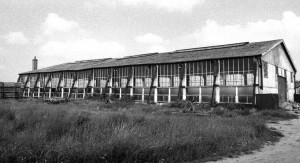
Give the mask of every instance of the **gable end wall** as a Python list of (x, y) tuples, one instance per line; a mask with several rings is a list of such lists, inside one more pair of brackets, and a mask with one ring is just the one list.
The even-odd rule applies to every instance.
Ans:
[(288, 55), (284, 48), (282, 43), (281, 43), (266, 54), (262, 56), (262, 61), (263, 61), (268, 63), (268, 78), (264, 77), (263, 82), (264, 80), (264, 89), (260, 91), (260, 93), (265, 94), (274, 93), (278, 93), (278, 81), (276, 75), (276, 66), (278, 69), (279, 76), (284, 76), (284, 71), (286, 71), (287, 87), (288, 92), (287, 93), (287, 100), (289, 100), (293, 101), (294, 99), (294, 92), (295, 94), (294, 85), (294, 81), (292, 84), (291, 79), (291, 72), (295, 73), (290, 61), (288, 57)]

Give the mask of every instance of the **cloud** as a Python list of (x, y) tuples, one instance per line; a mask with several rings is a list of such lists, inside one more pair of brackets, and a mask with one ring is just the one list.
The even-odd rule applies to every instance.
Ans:
[(7, 43), (10, 44), (19, 44), (24, 45), (28, 43), (29, 41), (24, 35), (22, 32), (10, 32), (9, 34), (5, 35), (4, 34), (4, 38), (5, 38)]
[[(229, 25), (219, 25), (216, 21), (212, 20), (207, 20), (205, 26), (191, 35), (197, 40), (198, 45), (203, 46), (221, 44), (240, 42), (249, 41), (261, 41), (275, 39), (284, 39), (294, 61), (300, 61), (300, 48), (299, 44), (300, 40), (300, 17), (294, 13), (290, 11), (285, 11), (282, 18), (283, 19), (279, 20), (269, 19), (265, 21), (249, 22), (244, 25), (237, 24)], [(300, 69), (299, 65), (297, 69)], [(297, 76), (300, 77), (300, 75)]]
[(162, 37), (151, 33), (147, 33), (147, 34), (140, 36), (135, 37), (135, 40), (140, 43), (146, 44), (148, 48), (150, 45), (150, 49), (149, 47), (148, 52), (165, 52), (166, 50), (165, 46), (163, 46), (170, 42), (168, 40), (164, 40)]
[(81, 28), (77, 22), (71, 20), (67, 20), (53, 13), (49, 13), (45, 21), (42, 26), (43, 31), (43, 35), (38, 35), (34, 40), (35, 43), (40, 45), (38, 52), (38, 55), (42, 58), (40, 59), (48, 63), (41, 62), (41, 67), (49, 66), (60, 63), (81, 60), (93, 59), (104, 58), (113, 58), (122, 57), (126, 55), (126, 51), (124, 47), (118, 41), (114, 41), (100, 40), (96, 38), (94, 34), (87, 31)]
[(160, 44), (164, 42), (163, 38), (157, 35), (155, 35), (151, 33), (148, 33), (142, 36), (137, 36), (135, 39), (136, 41), (140, 43), (151, 44)]
[[(157, 8), (166, 9), (166, 10), (171, 12), (176, 11), (182, 11), (184, 12), (191, 11), (195, 6), (203, 4), (206, 1), (204, 0), (101, 0), (101, 3), (104, 4), (111, 6), (114, 6), (121, 3), (122, 4), (128, 6), (133, 6), (148, 5), (153, 6)], [(85, 3), (84, 4), (87, 8), (91, 8), (98, 5), (98, 2), (94, 0), (95, 1), (91, 0), (91, 2)]]
[(102, 58), (121, 57), (125, 55), (126, 54), (126, 50), (125, 49), (122, 45), (117, 42), (101, 42), (95, 39), (78, 39), (80, 40), (64, 41), (52, 41), (48, 42), (40, 48), (40, 54), (44, 55), (48, 57), (55, 57), (62, 60), (67, 61), (84, 60), (89, 59)]
[(271, 39), (276, 39), (281, 38), (285, 39), (289, 42), (293, 42), (296, 40), (300, 41), (300, 17), (298, 17), (292, 12), (288, 11), (283, 13), (283, 17), (282, 20), (276, 20), (270, 19), (265, 21), (249, 22), (245, 25), (236, 24), (234, 25), (219, 25), (216, 21), (212, 20), (207, 20), (205, 26), (198, 31), (193, 34), (196, 39), (198, 44), (203, 45), (219, 44), (235, 42), (244, 41), (259, 41)]
[(0, 65), (0, 69), (5, 69), (5, 65)]
[(80, 30), (79, 24), (77, 22), (69, 20), (67, 20), (54, 13), (49, 13), (46, 18), (45, 22), (42, 25), (43, 33), (44, 35), (48, 35), (52, 34), (56, 32), (61, 32), (68, 33), (66, 32), (76, 31)]
[(155, 45), (151, 46), (149, 50), (147, 51), (151, 53), (156, 52), (165, 52), (168, 50), (162, 45)]

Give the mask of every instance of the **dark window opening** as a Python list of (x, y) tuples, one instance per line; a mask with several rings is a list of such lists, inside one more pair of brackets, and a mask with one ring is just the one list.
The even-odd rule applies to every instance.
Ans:
[(267, 78), (268, 78), (268, 63), (267, 62), (263, 62), (264, 73), (264, 77)]

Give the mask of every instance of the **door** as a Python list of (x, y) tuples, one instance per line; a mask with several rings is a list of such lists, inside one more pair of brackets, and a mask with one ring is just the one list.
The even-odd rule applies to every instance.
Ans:
[(282, 102), (287, 101), (287, 85), (286, 78), (279, 76), (278, 77), (278, 92), (279, 100), (279, 104), (280, 106)]

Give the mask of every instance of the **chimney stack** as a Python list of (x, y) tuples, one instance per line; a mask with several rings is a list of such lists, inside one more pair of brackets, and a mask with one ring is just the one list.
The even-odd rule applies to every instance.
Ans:
[(37, 70), (38, 66), (38, 59), (37, 61), (36, 56), (34, 56), (34, 59), (32, 61), (32, 70)]

